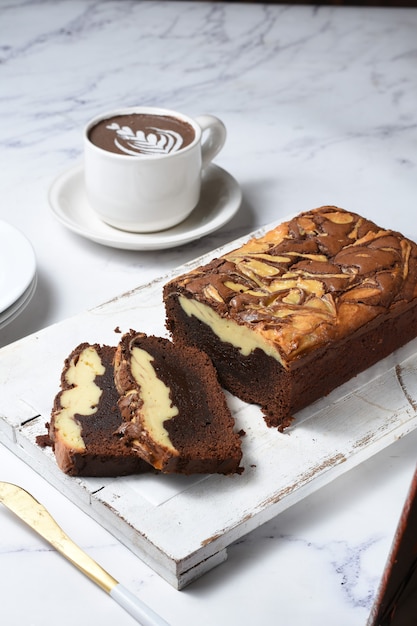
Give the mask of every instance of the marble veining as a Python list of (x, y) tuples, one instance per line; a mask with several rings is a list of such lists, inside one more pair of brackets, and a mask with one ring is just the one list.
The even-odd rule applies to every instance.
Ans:
[[(417, 150), (417, 49), (416, 45), (417, 9), (398, 9), (133, 0), (0, 0), (0, 191), (0, 218), (21, 229), (34, 245), (38, 267), (38, 289), (28, 308), (0, 333), (0, 347), (104, 302), (235, 238), (289, 214), (331, 202), (366, 215), (417, 240), (415, 213)], [(182, 592), (177, 592), (3, 446), (0, 450), (0, 478), (22, 484), (47, 505), (70, 535), (107, 569), (172, 624), (249, 626), (255, 624), (365, 626), (415, 466), (416, 433), (412, 433), (278, 516), (229, 548), (227, 561)], [(48, 188), (58, 175), (82, 161), (82, 129), (89, 119), (105, 110), (138, 104), (171, 107), (192, 116), (207, 112), (219, 116), (228, 128), (227, 144), (215, 161), (239, 180), (244, 198), (239, 214), (219, 231), (174, 250), (135, 252), (106, 248), (73, 234), (54, 220), (48, 205)], [(132, 625), (133, 620), (4, 509), (0, 507), (0, 546), (1, 622), (9, 626), (72, 625), (83, 611), (82, 623)]]

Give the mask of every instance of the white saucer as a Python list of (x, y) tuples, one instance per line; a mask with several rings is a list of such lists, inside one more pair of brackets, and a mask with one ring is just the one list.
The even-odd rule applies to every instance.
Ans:
[(155, 250), (176, 247), (200, 238), (220, 228), (236, 214), (241, 204), (242, 196), (239, 185), (230, 174), (218, 166), (210, 165), (203, 177), (200, 202), (189, 217), (176, 227), (155, 233), (140, 234), (121, 231), (110, 226), (101, 221), (89, 205), (86, 197), (82, 166), (77, 166), (59, 176), (50, 187), (49, 200), (53, 213), (62, 224), (74, 232), (86, 238), (101, 244), (115, 248), (135, 250)]
[(0, 313), (4, 312), (19, 300), (29, 287), (33, 281), (36, 271), (36, 260), (34, 251), (31, 244), (21, 232), (10, 224), (0, 220)]

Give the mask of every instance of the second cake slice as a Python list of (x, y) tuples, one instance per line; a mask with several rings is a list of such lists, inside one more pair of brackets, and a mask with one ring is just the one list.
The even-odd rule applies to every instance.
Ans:
[(141, 456), (156, 469), (166, 473), (213, 473), (232, 474), (240, 471), (239, 465), (242, 455), (239, 435), (234, 432), (234, 420), (227, 405), (226, 399), (218, 381), (216, 372), (209, 358), (199, 350), (192, 348), (176, 348), (169, 340), (132, 331), (123, 336), (115, 354), (115, 382), (120, 396), (119, 407), (125, 422), (124, 433)]

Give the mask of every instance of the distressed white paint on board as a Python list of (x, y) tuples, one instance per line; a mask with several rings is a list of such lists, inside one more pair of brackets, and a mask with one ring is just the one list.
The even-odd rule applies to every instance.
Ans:
[[(417, 341), (413, 342), (298, 414), (294, 424), (283, 434), (266, 427), (259, 409), (227, 395), (238, 429), (246, 432), (242, 440), (244, 473), (236, 476), (138, 476), (108, 479), (80, 479), (66, 476), (57, 467), (51, 450), (37, 447), (36, 436), (44, 433), (65, 357), (81, 341), (116, 344), (121, 333), (131, 328), (161, 335), (165, 334), (162, 288), (169, 276), (117, 297), (97, 308), (69, 319), (3, 348), (0, 352), (0, 440), (107, 529), (175, 587), (181, 588), (224, 560), (230, 544), (301, 499), (414, 429), (417, 424)], [(179, 269), (178, 274), (206, 261), (205, 257)], [(237, 246), (241, 240), (228, 244), (227, 249)], [(208, 257), (227, 251), (223, 248)]]

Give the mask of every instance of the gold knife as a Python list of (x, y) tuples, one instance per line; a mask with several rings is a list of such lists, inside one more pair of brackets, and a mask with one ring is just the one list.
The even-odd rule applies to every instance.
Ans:
[(69, 538), (43, 505), (24, 489), (11, 483), (0, 481), (0, 501), (48, 542), (67, 559), (108, 594), (134, 618), (143, 626), (169, 626), (169, 624), (115, 579)]

